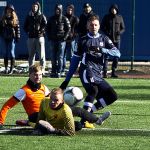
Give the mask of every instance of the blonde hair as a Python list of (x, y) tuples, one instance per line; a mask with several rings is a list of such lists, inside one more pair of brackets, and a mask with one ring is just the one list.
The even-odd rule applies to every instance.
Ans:
[(29, 67), (29, 74), (39, 72), (37, 71), (42, 71), (42, 66), (38, 64), (35, 64)]
[[(11, 16), (12, 18), (10, 22), (13, 27), (16, 27), (19, 23), (18, 17), (15, 11), (11, 9)], [(6, 15), (7, 17), (6, 11), (4, 11), (2, 18), (3, 25), (7, 24), (6, 19)], [(9, 9), (9, 8), (8, 7), (8, 9)]]

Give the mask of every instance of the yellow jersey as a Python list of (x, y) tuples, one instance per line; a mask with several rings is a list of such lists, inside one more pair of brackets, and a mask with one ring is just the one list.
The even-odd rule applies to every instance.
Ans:
[(50, 108), (49, 102), (50, 104), (50, 99), (46, 99), (41, 102), (40, 111), (39, 113), (38, 120), (45, 120), (49, 122), (56, 130), (56, 134), (65, 135), (74, 135), (75, 133), (75, 129), (74, 120), (72, 112), (70, 108), (67, 104), (64, 103), (60, 109), (56, 109), (56, 110)]

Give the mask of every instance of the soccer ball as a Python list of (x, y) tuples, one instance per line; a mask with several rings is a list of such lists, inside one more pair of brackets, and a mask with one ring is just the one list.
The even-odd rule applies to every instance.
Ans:
[(65, 103), (69, 105), (69, 106), (73, 106), (82, 101), (83, 97), (83, 93), (80, 88), (76, 87), (67, 87), (65, 91), (64, 92), (64, 99)]

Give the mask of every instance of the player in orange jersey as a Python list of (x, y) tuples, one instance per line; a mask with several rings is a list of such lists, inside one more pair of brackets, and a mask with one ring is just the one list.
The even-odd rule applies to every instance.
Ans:
[[(2, 107), (0, 111), (0, 126), (3, 126), (5, 121), (8, 110), (10, 109), (20, 102), (21, 102), (28, 116), (29, 121), (32, 122), (36, 122), (38, 114), (41, 101), (47, 96), (49, 96), (50, 91), (49, 90), (45, 85), (41, 83), (42, 79), (42, 68), (40, 65), (36, 64), (37, 65), (32, 65), (29, 69), (29, 78), (26, 84), (21, 88), (11, 97), (8, 100)], [(24, 124), (29, 123), (27, 122), (22, 122)], [(16, 123), (20, 123), (21, 122), (16, 122)]]

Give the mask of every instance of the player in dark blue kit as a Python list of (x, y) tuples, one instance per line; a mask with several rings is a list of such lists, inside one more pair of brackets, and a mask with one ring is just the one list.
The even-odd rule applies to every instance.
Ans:
[[(117, 100), (117, 95), (112, 86), (107, 83), (102, 77), (103, 64), (104, 58), (104, 54), (109, 54), (107, 55), (113, 56), (120, 57), (120, 53), (119, 51), (108, 37), (104, 35), (99, 33), (100, 26), (99, 17), (95, 15), (91, 16), (93, 17), (90, 17), (87, 23), (87, 27), (89, 31), (87, 35), (82, 37), (79, 39), (77, 52), (74, 53), (68, 73), (65, 80), (64, 81), (60, 86), (60, 88), (65, 89), (67, 86), (72, 76), (76, 70), (80, 61), (81, 61), (80, 65), (79, 74), (81, 82), (87, 93), (87, 95), (85, 99), (83, 108), (89, 111), (89, 112), (93, 112), (97, 110), (101, 109), (108, 105), (112, 104), (113, 102)], [(93, 104), (95, 99), (98, 101), (94, 104)]]

